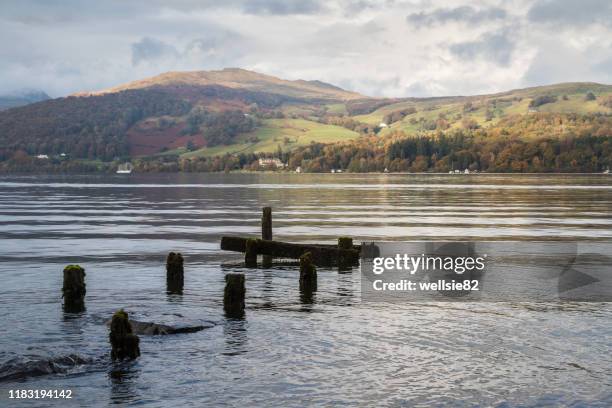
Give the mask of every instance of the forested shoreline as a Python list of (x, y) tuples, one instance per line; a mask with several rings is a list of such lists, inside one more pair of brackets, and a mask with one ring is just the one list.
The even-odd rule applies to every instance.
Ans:
[(260, 158), (276, 158), (286, 165), (281, 171), (297, 171), (317, 173), (339, 170), (355, 173), (376, 172), (445, 172), (459, 170), (498, 173), (558, 172), (571, 173), (595, 173), (604, 171), (612, 166), (612, 116), (603, 114), (573, 114), (538, 113), (530, 115), (517, 115), (504, 118), (497, 123), (485, 128), (467, 128), (430, 131), (410, 135), (397, 131), (382, 137), (371, 131), (352, 141), (332, 144), (315, 143), (285, 151), (279, 143), (277, 152), (257, 154), (251, 153), (232, 154), (210, 157), (182, 157), (172, 154), (104, 161), (52, 158), (41, 160), (20, 150), (0, 164), (0, 171), (5, 172), (70, 173), (113, 172), (122, 160), (131, 160), (136, 172), (219, 172), (275, 170), (259, 164)]

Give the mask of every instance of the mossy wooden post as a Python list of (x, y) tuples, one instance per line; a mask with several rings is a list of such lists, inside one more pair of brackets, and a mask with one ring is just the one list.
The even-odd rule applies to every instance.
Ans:
[(167, 257), (166, 267), (167, 275), (167, 292), (173, 293), (182, 294), (184, 285), (184, 273), (183, 258), (181, 253), (170, 252)]
[(251, 268), (257, 268), (257, 239), (249, 239), (246, 241), (245, 258), (245, 266)]
[(225, 281), (226, 283), (224, 291), (224, 310), (227, 317), (236, 318), (242, 317), (244, 314), (246, 289), (245, 284), (245, 278), (244, 274), (233, 273), (225, 274)]
[(128, 313), (121, 309), (114, 314), (111, 321), (109, 338), (111, 345), (111, 356), (112, 360), (134, 359), (140, 356), (139, 341), (139, 337), (133, 333), (132, 327), (129, 321)]
[[(273, 239), (272, 226), (272, 207), (264, 207), (262, 211), (262, 240), (267, 240), (271, 241)], [(273, 257), (264, 254), (262, 261), (263, 266), (267, 268), (271, 266)]]
[(63, 286), (62, 290), (64, 301), (64, 307), (65, 311), (73, 313), (81, 312), (85, 309), (84, 304), (84, 298), (86, 293), (85, 276), (85, 271), (80, 265), (67, 265), (63, 271)]
[[(353, 239), (350, 237), (338, 237), (338, 248), (342, 250), (349, 250), (353, 249)], [(339, 255), (338, 262), (338, 267), (340, 271), (346, 269), (350, 269), (352, 264), (352, 260), (345, 257), (346, 256)]]
[(317, 290), (317, 277), (316, 268), (312, 261), (312, 256), (310, 252), (305, 252), (300, 258), (300, 280), (299, 278), (300, 291), (308, 292), (312, 292)]

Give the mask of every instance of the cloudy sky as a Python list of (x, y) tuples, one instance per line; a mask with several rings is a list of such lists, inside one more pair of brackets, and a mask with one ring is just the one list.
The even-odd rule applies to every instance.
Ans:
[(477, 1), (389, 0), (187, 0), (3, 0), (0, 9), (0, 94), (23, 88), (43, 89), (53, 96), (62, 96), (76, 91), (100, 89), (171, 70), (206, 70), (227, 67), (240, 67), (289, 79), (319, 79), (372, 96), (429, 96), (485, 93), (527, 86), (568, 81), (592, 81), (612, 83), (612, 0), (486, 0)]

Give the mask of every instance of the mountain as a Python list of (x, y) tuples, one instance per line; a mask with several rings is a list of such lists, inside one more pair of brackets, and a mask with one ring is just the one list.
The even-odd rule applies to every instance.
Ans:
[(221, 70), (214, 71), (170, 72), (153, 77), (132, 82), (108, 89), (95, 92), (82, 92), (74, 95), (81, 96), (100, 95), (128, 90), (154, 88), (173, 88), (178, 91), (182, 88), (204, 87), (209, 86), (219, 86), (231, 89), (262, 92), (296, 98), (307, 99), (332, 100), (346, 100), (363, 99), (363, 96), (320, 81), (311, 81), (299, 80), (291, 81), (238, 68), (228, 68)]
[(47, 100), (51, 99), (45, 92), (38, 90), (22, 90), (10, 94), (4, 95), (0, 95), (0, 110), (4, 110), (15, 107), (23, 106), (28, 104)]
[(106, 161), (140, 158), (150, 160), (193, 160), (227, 155), (272, 154), (294, 151), (316, 144), (356, 141), (364, 136), (376, 135), (380, 139), (435, 135), (439, 132), (468, 131), (492, 129), (501, 132), (511, 118), (513, 129), (521, 129), (520, 121), (524, 121), (524, 136), (542, 134), (552, 129), (546, 120), (533, 124), (532, 115), (559, 115), (562, 123), (568, 115), (610, 115), (612, 111), (612, 86), (593, 83), (570, 83), (522, 89), (488, 95), (421, 98), (371, 98), (320, 81), (286, 80), (237, 68), (215, 71), (171, 72), (100, 91), (79, 93), (68, 97), (49, 100), (0, 112), (0, 162), (12, 158), (16, 152), (32, 156), (42, 154), (51, 156), (66, 153), (70, 158)]

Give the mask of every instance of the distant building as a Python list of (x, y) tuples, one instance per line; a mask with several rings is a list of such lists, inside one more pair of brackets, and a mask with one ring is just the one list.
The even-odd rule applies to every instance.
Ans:
[(285, 165), (283, 162), (276, 158), (260, 158), (259, 161), (259, 166), (262, 167), (277, 168), (281, 168), (281, 169), (285, 167)]
[(40, 154), (36, 156), (38, 160), (39, 159), (49, 159), (48, 155), (44, 154)]
[(382, 121), (379, 125), (380, 128), (385, 128), (389, 126), (385, 123), (383, 122)]
[(469, 169), (465, 169), (464, 172), (464, 174), (470, 174), (470, 173)]

